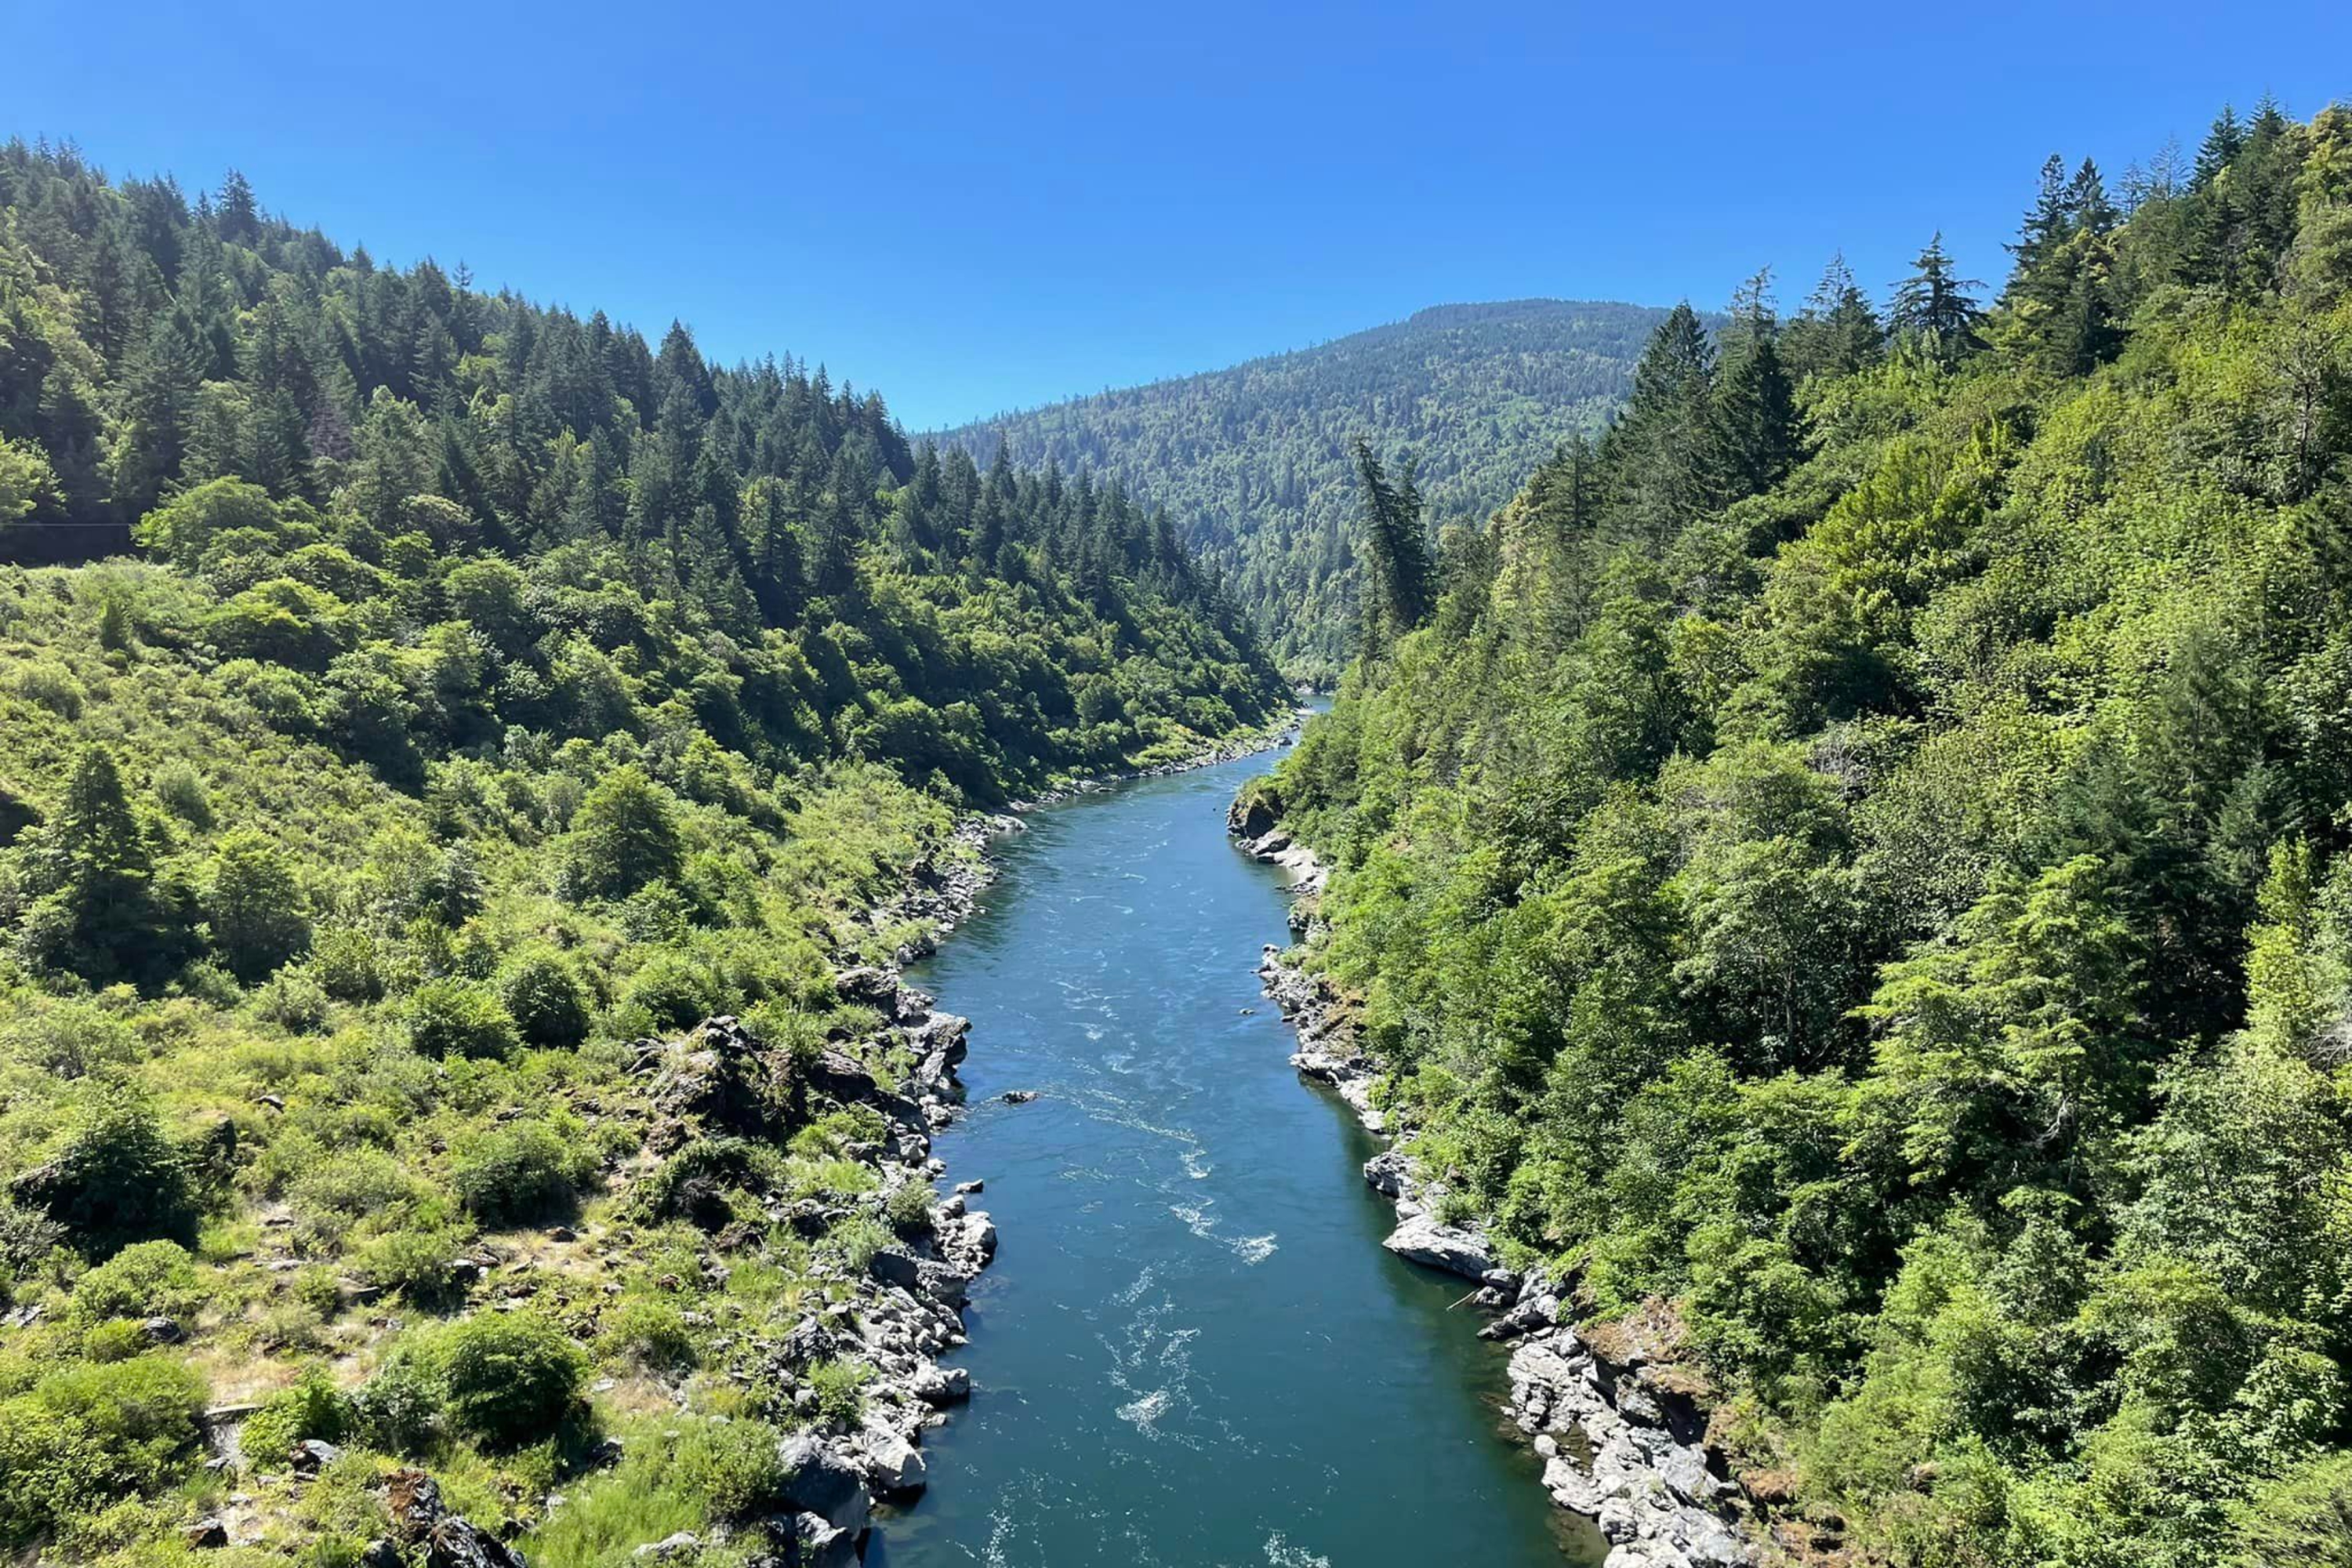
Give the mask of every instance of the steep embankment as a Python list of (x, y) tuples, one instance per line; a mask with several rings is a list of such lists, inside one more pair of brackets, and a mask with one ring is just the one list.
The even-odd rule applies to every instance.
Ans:
[[(1386, 626), (1256, 804), (1332, 867), (1298, 962), (1343, 1002), (1380, 1110), (1454, 1221), (1478, 1223), (1505, 1260), (1559, 1284), (1558, 1313), (1613, 1395), (1599, 1431), (1572, 1352), (1524, 1413), (1582, 1431), (1562, 1500), (1620, 1521), (1654, 1478), (1608, 1458), (1631, 1389), (1671, 1415), (1659, 1370), (1705, 1394), (1707, 1468), (1737, 1478), (1759, 1509), (1757, 1550), (1787, 1560), (2240, 1566), (2338, 1553), (2352, 1500), (2347, 1269), (2352, 872), (2341, 736), (2351, 684), (2352, 116), (2334, 108), (2300, 125), (2270, 109), (2218, 121), (2192, 174), (2109, 198), (2095, 168), (2048, 167), (2003, 294), (1988, 309), (1932, 244), (1880, 320), (1863, 300), (1784, 323), (1756, 300), (1717, 342), (1678, 311), (1646, 351), (1633, 402), (1590, 464), (1555, 463), (1437, 563), (1377, 537)], [(1673, 1454), (1654, 1479), (1703, 1479)]]
[(1623, 304), (1537, 300), (1431, 308), (1396, 323), (1223, 370), (979, 420), (936, 437), (985, 463), (1002, 447), (1019, 466), (1055, 465), (1122, 483), (1148, 505), (1164, 509), (1264, 632), (1287, 676), (1329, 684), (1349, 658), (1357, 627), (1351, 441), (1363, 437), (1391, 463), (1417, 457), (1419, 481), (1436, 519), (1481, 518), (1509, 496), (1531, 468), (1569, 437), (1594, 435), (1624, 399), (1641, 345), (1664, 311)]

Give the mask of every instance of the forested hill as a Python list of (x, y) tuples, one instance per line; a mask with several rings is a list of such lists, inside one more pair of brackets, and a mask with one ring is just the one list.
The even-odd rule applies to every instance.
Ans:
[(429, 260), (401, 271), (263, 215), (240, 178), (191, 205), (170, 181), (109, 183), (74, 156), (14, 145), (0, 155), (0, 557), (81, 559), (139, 546), (219, 601), (180, 637), (290, 679), (328, 738), (412, 785), (431, 756), (477, 748), (513, 726), (605, 739), (641, 700), (686, 702), (695, 725), (764, 770), (855, 753), (983, 800), (1064, 770), (1108, 767), (1255, 719), (1267, 704), (1265, 668), (1161, 516), (1143, 513), (1121, 490), (910, 447), (879, 400), (786, 361), (716, 367), (675, 322), (656, 349), (631, 329), (475, 290)]
[(1486, 1214), (1505, 1247), (1566, 1279), (1579, 1320), (1643, 1325), (1683, 1363), (1659, 1387), (1707, 1391), (1710, 1441), (1774, 1519), (1778, 1556), (1912, 1565), (2341, 1564), (2352, 1535), (2352, 114), (2335, 107), (2301, 124), (2268, 106), (2218, 121), (2191, 168), (2163, 158), (2119, 181), (2053, 157), (2019, 230), (2011, 277), (1990, 296), (1932, 246), (1882, 313), (1864, 300), (1785, 321), (1752, 292), (1716, 347), (1688, 317), (1669, 320), (1645, 352), (1627, 414), (1597, 447), (1541, 467), (1514, 501), (1431, 561), (1392, 484), (1371, 490), (1377, 640), (1276, 779), (1286, 821), (1338, 865), (1307, 960), (1340, 989), (1388, 1075), (1383, 1101), (1457, 1215)]
[[(883, 1288), (875, 1259), (984, 1256), (984, 1218), (935, 1205), (913, 1093), (940, 1091), (960, 1023), (912, 1015), (865, 964), (888, 963), (971, 883), (954, 816), (1081, 773), (1178, 759), (1283, 709), (1282, 683), (1161, 519), (1103, 487), (909, 447), (881, 403), (789, 362), (713, 366), (676, 325), (655, 345), (608, 321), (481, 292), (428, 261), (399, 270), (263, 215), (242, 180), (192, 203), (168, 181), (109, 182), (76, 155), (0, 147), (0, 1552), (75, 1563), (401, 1559), (383, 1482), (397, 1466), (429, 1466), (446, 1506), (553, 1564), (621, 1564), (681, 1530), (800, 1559), (782, 1440), (902, 1489), (921, 1465), (903, 1442), (952, 1383), (908, 1359), (953, 1340), (952, 1272), (922, 1261), (923, 1301)], [(835, 1562), (866, 1520), (863, 1492), (840, 1528), (804, 1513)], [(455, 1552), (500, 1563), (457, 1521)]]
[(1358, 622), (1350, 529), (1355, 502), (1351, 442), (1364, 437), (1389, 461), (1417, 458), (1419, 483), (1436, 518), (1484, 518), (1570, 434), (1596, 432), (1623, 400), (1642, 344), (1664, 311), (1623, 304), (1535, 300), (1424, 309), (1406, 321), (1223, 370), (1004, 415), (940, 434), (940, 441), (989, 461), (1002, 445), (1017, 465), (1081, 470), (1121, 481), (1155, 506), (1163, 506), (1263, 629), (1288, 675), (1331, 681), (1350, 653)]

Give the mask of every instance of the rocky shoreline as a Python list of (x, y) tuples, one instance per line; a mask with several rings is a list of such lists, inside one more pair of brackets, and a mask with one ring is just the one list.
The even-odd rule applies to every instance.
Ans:
[[(1397, 1132), (1372, 1099), (1379, 1070), (1325, 984), (1268, 943), (1258, 969), (1265, 993), (1297, 1033), (1298, 1047), (1290, 1059), (1301, 1075), (1337, 1092), (1370, 1132), (1395, 1140), (1363, 1166), (1367, 1184), (1395, 1205), (1399, 1222), (1382, 1245), (1401, 1257), (1476, 1282), (1471, 1300), (1494, 1315), (1479, 1332), (1489, 1340), (1511, 1342), (1509, 1415), (1544, 1460), (1543, 1483), (1556, 1505), (1595, 1521), (1612, 1545), (1604, 1568), (1747, 1568), (1758, 1556), (1740, 1529), (1746, 1504), (1708, 1443), (1694, 1380), (1662, 1352), (1664, 1336), (1625, 1324), (1583, 1335), (1561, 1321), (1563, 1287), (1536, 1272), (1523, 1276), (1500, 1266), (1486, 1236), (1475, 1222), (1447, 1218), (1444, 1188), (1417, 1166), (1410, 1131)], [(1289, 872), (1294, 934), (1308, 935), (1327, 870), (1259, 807), (1237, 802), (1227, 824), (1246, 854)]]

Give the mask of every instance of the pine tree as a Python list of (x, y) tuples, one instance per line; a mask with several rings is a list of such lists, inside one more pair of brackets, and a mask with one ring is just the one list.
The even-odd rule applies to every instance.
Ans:
[(1887, 317), (1895, 332), (1918, 340), (1930, 355), (1947, 363), (1955, 363), (1977, 346), (1975, 328), (1984, 312), (1970, 290), (1983, 287), (1980, 281), (1959, 279), (1937, 232), (1915, 261), (1916, 273), (1897, 284)]
[(2246, 129), (2235, 114), (2233, 107), (2225, 104), (2200, 147), (2190, 174), (2190, 189), (2200, 192), (2210, 186), (2244, 147), (2247, 135)]
[(1413, 465), (1407, 460), (1392, 482), (1368, 441), (1359, 437), (1351, 447), (1366, 508), (1364, 541), (1369, 591), (1365, 595), (1364, 638), (1367, 647), (1377, 648), (1414, 629), (1428, 616), (1433, 588), (1433, 571)]
[(1713, 466), (1719, 450), (1714, 412), (1715, 358), (1705, 327), (1686, 301), (1677, 305), (1654, 331), (1637, 367), (1626, 412), (1604, 437), (1601, 456), (1612, 492), (1610, 528), (1616, 534), (1660, 548), (1718, 498), (1722, 483)]
[(215, 231), (223, 241), (250, 245), (257, 239), (261, 231), (257, 205), (252, 188), (241, 172), (232, 169), (226, 177), (215, 207)]

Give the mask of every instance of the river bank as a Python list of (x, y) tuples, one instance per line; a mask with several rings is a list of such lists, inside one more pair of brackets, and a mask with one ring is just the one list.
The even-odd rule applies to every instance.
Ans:
[[(1594, 1522), (1610, 1544), (1604, 1568), (1745, 1568), (1757, 1555), (1740, 1531), (1746, 1504), (1707, 1441), (1696, 1380), (1675, 1363), (1658, 1325), (1623, 1322), (1583, 1333), (1562, 1321), (1566, 1282), (1505, 1268), (1477, 1219), (1451, 1212), (1444, 1184), (1415, 1158), (1412, 1130), (1396, 1128), (1374, 1099), (1380, 1065), (1366, 1054), (1339, 996), (1297, 963), (1298, 949), (1265, 945), (1257, 972), (1264, 990), (1297, 1035), (1291, 1063), (1300, 1075), (1330, 1089), (1386, 1147), (1363, 1163), (1363, 1181), (1395, 1206), (1396, 1224), (1382, 1245), (1402, 1258), (1475, 1284), (1466, 1300), (1493, 1314), (1480, 1336), (1510, 1343), (1508, 1415), (1543, 1462), (1541, 1484), (1556, 1506)], [(1279, 826), (1238, 800), (1228, 816), (1228, 829), (1250, 858), (1281, 868), (1289, 879), (1292, 933), (1305, 940), (1316, 930), (1315, 900), (1328, 883), (1328, 868)]]

